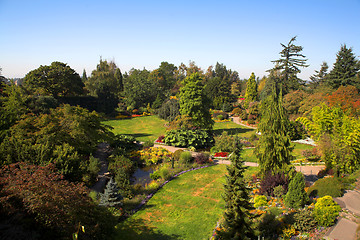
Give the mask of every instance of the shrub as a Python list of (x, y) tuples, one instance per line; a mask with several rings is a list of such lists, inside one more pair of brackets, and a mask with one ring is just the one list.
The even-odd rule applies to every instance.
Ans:
[(161, 178), (160, 173), (159, 171), (155, 171), (152, 173), (150, 173), (150, 178), (154, 180), (157, 180)]
[(314, 149), (307, 149), (302, 151), (301, 154), (309, 161), (315, 161), (319, 160), (321, 156), (320, 155), (320, 154), (316, 148), (312, 148)]
[(208, 153), (197, 153), (194, 158), (194, 161), (198, 164), (204, 164), (208, 162), (209, 160), (210, 154)]
[(294, 121), (290, 121), (290, 122), (288, 130), (288, 134), (291, 140), (297, 140), (305, 138), (306, 132), (304, 128), (300, 122)]
[(338, 215), (339, 217), (339, 212), (341, 211), (341, 207), (335, 202), (334, 202), (332, 197), (330, 196), (325, 196), (323, 197), (318, 199), (315, 205), (314, 212), (313, 211), (316, 221), (317, 221), (319, 225), (327, 227), (333, 225), (333, 224)]
[(255, 124), (255, 120), (251, 119), (248, 119), (247, 122), (250, 126), (251, 125)]
[(229, 103), (224, 103), (222, 107), (222, 111), (227, 112), (231, 112), (233, 109), (233, 105)]
[(114, 173), (115, 173), (120, 169), (129, 177), (134, 173), (135, 169), (133, 162), (131, 160), (124, 156), (112, 156), (108, 158), (109, 160), (109, 165), (108, 170)]
[(312, 197), (317, 197), (315, 196), (322, 197), (328, 195), (334, 197), (339, 197), (343, 195), (344, 188), (341, 182), (335, 177), (329, 177), (321, 179), (320, 179), (315, 182), (308, 190), (309, 196)]
[(157, 113), (160, 118), (170, 122), (174, 120), (180, 114), (179, 109), (180, 108), (178, 100), (174, 99), (170, 99), (170, 100), (164, 102), (159, 109), (156, 110)]
[(296, 230), (303, 232), (309, 232), (315, 228), (317, 224), (316, 220), (314, 218), (312, 211), (308, 209), (304, 209), (295, 213), (293, 217), (294, 219), (294, 226)]
[(291, 181), (289, 185), (289, 188), (284, 200), (287, 207), (293, 208), (297, 208), (304, 207), (307, 201), (308, 201), (308, 197), (305, 191), (305, 180), (303, 175), (301, 172), (297, 172)]
[(164, 140), (165, 144), (170, 145), (177, 147), (194, 147), (195, 149), (199, 149), (209, 147), (214, 143), (214, 140), (212, 132), (204, 130), (171, 130), (166, 133)]
[(170, 160), (171, 156), (172, 158), (172, 153), (165, 149), (166, 148), (158, 147), (149, 147), (151, 148), (144, 149), (138, 152), (140, 155), (141, 160), (142, 160), (148, 165), (154, 164), (158, 164), (158, 163)]
[(247, 113), (244, 109), (243, 111), (239, 113), (239, 117), (243, 120), (245, 121), (246, 119), (247, 121), (248, 115)]
[(237, 107), (238, 108), (234, 108), (231, 113), (231, 115), (237, 117), (241, 114), (243, 110), (241, 108)]
[(228, 132), (224, 131), (220, 136), (217, 136), (213, 139), (215, 139), (215, 145), (213, 151), (220, 152), (228, 152), (230, 153), (234, 151), (235, 145), (235, 136), (229, 135), (228, 136)]
[(229, 115), (226, 113), (222, 111), (215, 111), (212, 115), (212, 117), (220, 120), (227, 119), (229, 118)]
[(282, 173), (277, 173), (273, 175), (270, 171), (269, 173), (267, 173), (260, 183), (260, 194), (264, 194), (270, 196), (274, 196), (273, 191), (276, 186), (282, 186), (284, 190), (284, 193), (286, 193), (288, 188), (289, 179)]
[(282, 198), (284, 196), (285, 192), (283, 186), (280, 185), (273, 188), (273, 195), (277, 198)]
[(268, 212), (264, 214), (259, 218), (259, 222), (257, 228), (259, 230), (260, 234), (260, 236), (266, 236), (266, 239), (277, 239), (279, 231), (280, 231), (281, 223), (277, 218), (276, 220), (276, 216), (270, 212)]
[(184, 164), (188, 164), (192, 162), (192, 156), (190, 152), (186, 151), (182, 152), (179, 159), (180, 163)]
[(219, 115), (218, 114), (217, 119), (221, 121), (222, 120), (224, 119), (223, 115)]
[(254, 202), (254, 207), (256, 208), (260, 207), (265, 206), (268, 204), (267, 199), (267, 197), (263, 195), (257, 195), (256, 197), (255, 195)]
[(256, 120), (257, 118), (257, 116), (255, 115), (249, 114), (248, 116), (248, 120)]
[(175, 161), (179, 161), (180, 160), (180, 156), (182, 152), (185, 152), (181, 149), (176, 150), (173, 154), (173, 157)]

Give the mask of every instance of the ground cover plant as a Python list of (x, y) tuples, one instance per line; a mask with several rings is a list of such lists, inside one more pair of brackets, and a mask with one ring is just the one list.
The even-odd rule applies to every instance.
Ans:
[(186, 173), (173, 180), (166, 185), (154, 195), (143, 209), (125, 221), (117, 225), (117, 239), (208, 239), (216, 225), (217, 220), (219, 219), (223, 212), (224, 203), (221, 196), (223, 191), (224, 177), (226, 170), (226, 166), (222, 165), (214, 166)]
[(139, 141), (155, 141), (160, 135), (164, 135), (166, 129), (165, 125), (166, 121), (161, 119), (156, 116), (148, 116), (144, 117), (141, 117), (129, 119), (113, 120), (104, 121), (103, 123), (112, 127), (113, 127), (113, 134), (120, 134), (127, 135), (135, 137)]

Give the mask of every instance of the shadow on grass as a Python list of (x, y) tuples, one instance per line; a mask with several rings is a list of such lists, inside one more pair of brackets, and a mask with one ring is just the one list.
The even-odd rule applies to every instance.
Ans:
[(156, 229), (155, 227), (147, 226), (146, 222), (142, 219), (132, 219), (122, 223), (118, 224), (116, 229), (116, 233), (114, 239), (115, 240), (139, 240), (137, 239), (146, 240), (178, 240), (183, 239), (180, 236), (173, 234), (168, 235)]
[(144, 137), (153, 136), (150, 134), (140, 133), (137, 133), (133, 134), (122, 134), (120, 135), (131, 136), (135, 138)]
[(221, 132), (227, 131), (229, 135), (233, 135), (243, 133), (251, 132), (252, 131), (256, 131), (253, 129), (237, 128), (227, 128), (225, 129), (219, 129), (213, 130), (215, 136), (216, 135), (220, 135), (223, 133)]

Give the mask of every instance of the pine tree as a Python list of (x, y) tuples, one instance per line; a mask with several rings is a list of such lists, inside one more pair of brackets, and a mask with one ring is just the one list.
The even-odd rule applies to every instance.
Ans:
[(228, 174), (226, 176), (226, 182), (224, 186), (225, 193), (223, 197), (225, 201), (225, 205), (224, 222), (222, 225), (223, 231), (217, 231), (218, 236), (222, 239), (237, 239), (241, 240), (246, 239), (254, 239), (254, 233), (251, 224), (249, 211), (254, 208), (250, 202), (249, 190), (246, 186), (243, 176), (245, 169), (243, 162), (240, 156), (241, 152), (241, 145), (238, 137), (235, 141), (235, 149), (230, 159), (231, 161), (231, 165), (227, 167)]
[(180, 108), (180, 114), (183, 116), (189, 116), (191, 119), (194, 126), (201, 128), (207, 129), (211, 129), (213, 125), (213, 122), (210, 115), (208, 102), (203, 90), (202, 79), (198, 73), (194, 73), (188, 77), (183, 80), (183, 86), (180, 90), (180, 102), (179, 100)]
[[(275, 173), (286, 168), (286, 166), (290, 164), (290, 160), (294, 157), (291, 154), (292, 150), (290, 138), (287, 133), (289, 128), (290, 123), (285, 110), (282, 105), (282, 92), (281, 87), (276, 84), (277, 80), (274, 80), (274, 85), (272, 85), (272, 92), (262, 103), (262, 112), (263, 114), (258, 128), (261, 134), (259, 141), (255, 149), (255, 153), (258, 159), (260, 170), (264, 174), (270, 171), (271, 172)], [(270, 75), (270, 79), (275, 77)]]
[(335, 89), (341, 86), (353, 85), (360, 89), (360, 84), (357, 80), (356, 76), (360, 69), (360, 62), (356, 58), (355, 54), (352, 52), (352, 48), (348, 48), (347, 48), (346, 44), (342, 45), (340, 50), (337, 54), (337, 58), (335, 64), (334, 62), (333, 68), (330, 72), (328, 76), (328, 85)]
[(297, 172), (296, 174), (291, 181), (289, 185), (288, 191), (285, 197), (285, 203), (287, 207), (294, 208), (300, 208), (305, 206), (305, 205), (308, 200), (308, 196), (305, 190), (305, 180), (303, 175), (301, 172)]
[(304, 55), (300, 53), (303, 49), (303, 47), (294, 45), (293, 43), (296, 39), (296, 36), (291, 39), (287, 45), (281, 44), (284, 49), (280, 52), (281, 58), (277, 60), (271, 61), (276, 64), (274, 70), (282, 70), (282, 77), (284, 90), (284, 94), (288, 93), (291, 90), (297, 90), (300, 86), (300, 85), (304, 83), (302, 79), (301, 81), (296, 75), (302, 71), (298, 67), (309, 67), (306, 63), (307, 60)]
[(257, 84), (255, 79), (255, 75), (253, 72), (247, 82), (247, 86), (245, 96), (245, 108), (247, 108), (249, 107), (249, 103), (252, 102), (257, 101), (258, 95), (257, 88)]
[(82, 78), (83, 83), (87, 82), (88, 78), (87, 77), (86, 71), (84, 68)]
[(111, 178), (107, 184), (103, 194), (101, 194), (99, 206), (109, 207), (117, 207), (122, 205), (122, 201), (123, 197), (119, 194), (119, 190), (113, 178)]
[(322, 85), (325, 81), (325, 79), (328, 74), (327, 72), (329, 67), (328, 68), (328, 64), (324, 61), (321, 66), (320, 70), (315, 70), (315, 74), (311, 76), (310, 75), (311, 85), (312, 88), (316, 88), (320, 85)]

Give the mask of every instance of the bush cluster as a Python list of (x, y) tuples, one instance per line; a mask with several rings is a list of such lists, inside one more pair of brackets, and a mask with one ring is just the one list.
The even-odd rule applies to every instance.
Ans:
[(213, 135), (212, 132), (204, 130), (171, 130), (166, 133), (164, 140), (165, 144), (170, 145), (177, 147), (193, 147), (196, 149), (200, 149), (209, 147), (213, 145), (214, 141)]
[(318, 199), (315, 205), (314, 212), (313, 212), (316, 220), (320, 226), (332, 226), (335, 221), (341, 210), (341, 207), (335, 202), (334, 202), (332, 197), (330, 196), (325, 196), (323, 197)]
[(267, 173), (260, 183), (260, 194), (271, 196), (274, 196), (274, 188), (278, 186), (282, 186), (284, 190), (284, 193), (286, 193), (288, 188), (289, 181), (288, 177), (283, 174), (285, 173), (277, 173), (273, 174), (270, 172), (268, 173)]
[(334, 197), (338, 197), (342, 196), (344, 191), (344, 187), (340, 180), (339, 179), (335, 177), (325, 177), (327, 178), (320, 179), (315, 182), (308, 190), (308, 193), (310, 197), (317, 197), (315, 196), (322, 197), (328, 195)]

